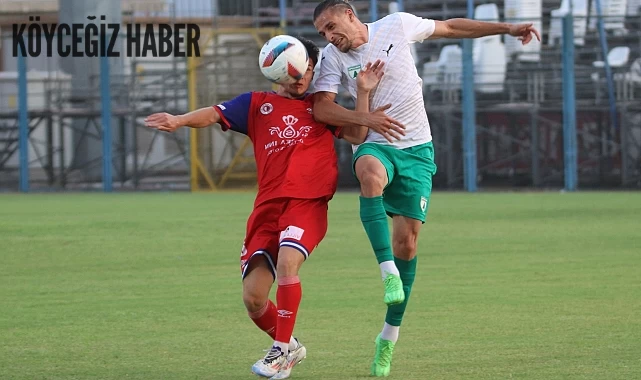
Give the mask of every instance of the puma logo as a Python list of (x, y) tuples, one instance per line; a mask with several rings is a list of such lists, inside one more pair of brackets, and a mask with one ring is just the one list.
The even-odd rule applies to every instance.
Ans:
[(386, 52), (387, 56), (389, 56), (389, 53), (394, 45), (392, 44), (390, 44), (389, 48), (386, 50), (381, 50), (385, 52)]

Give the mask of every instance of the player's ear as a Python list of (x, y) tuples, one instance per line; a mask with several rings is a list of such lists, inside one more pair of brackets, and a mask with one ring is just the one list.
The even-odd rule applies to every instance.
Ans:
[(347, 9), (346, 12), (348, 16), (349, 21), (352, 22), (353, 22), (356, 16), (355, 15), (351, 9)]

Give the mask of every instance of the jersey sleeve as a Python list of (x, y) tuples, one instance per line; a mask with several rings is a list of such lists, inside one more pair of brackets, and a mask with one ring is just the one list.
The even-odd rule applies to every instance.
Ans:
[(240, 95), (226, 102), (214, 106), (214, 108), (221, 117), (221, 125), (223, 130), (225, 131), (230, 129), (237, 132), (247, 135), (249, 130), (248, 122), (250, 109), (251, 107), (252, 93), (248, 92)]
[(341, 72), (340, 63), (333, 46), (330, 44), (323, 49), (322, 57), (320, 63), (320, 73), (314, 85), (314, 92), (325, 92), (338, 93), (338, 89), (341, 82)]
[(399, 12), (398, 14), (401, 19), (404, 33), (409, 42), (422, 42), (433, 34), (435, 29), (435, 20), (422, 18), (409, 13)]

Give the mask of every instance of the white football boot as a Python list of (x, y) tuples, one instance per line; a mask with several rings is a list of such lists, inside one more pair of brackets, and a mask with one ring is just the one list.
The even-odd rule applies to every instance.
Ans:
[(296, 339), (298, 345), (296, 349), (290, 351), (288, 355), (287, 354), (287, 359), (284, 365), (282, 365), (278, 373), (273, 376), (270, 380), (275, 380), (286, 379), (290, 377), (293, 367), (299, 363), (306, 358), (306, 348)]
[(252, 367), (252, 372), (257, 375), (263, 377), (270, 378), (278, 373), (282, 366), (283, 368), (287, 362), (287, 355), (284, 354), (279, 347), (273, 345), (267, 354), (266, 354), (264, 358), (256, 362)]

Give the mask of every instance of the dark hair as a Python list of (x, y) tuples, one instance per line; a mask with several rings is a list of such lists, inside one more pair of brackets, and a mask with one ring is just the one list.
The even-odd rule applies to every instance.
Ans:
[(314, 42), (308, 39), (298, 35), (297, 39), (300, 40), (305, 47), (307, 51), (308, 57), (312, 60), (313, 64), (312, 66), (316, 66), (318, 62), (319, 54), (319, 49), (315, 44)]
[(314, 23), (318, 17), (325, 11), (330, 8), (334, 9), (338, 9), (342, 8), (351, 10), (355, 15), (356, 13), (353, 7), (345, 0), (325, 0), (318, 4), (315, 9), (313, 16)]

